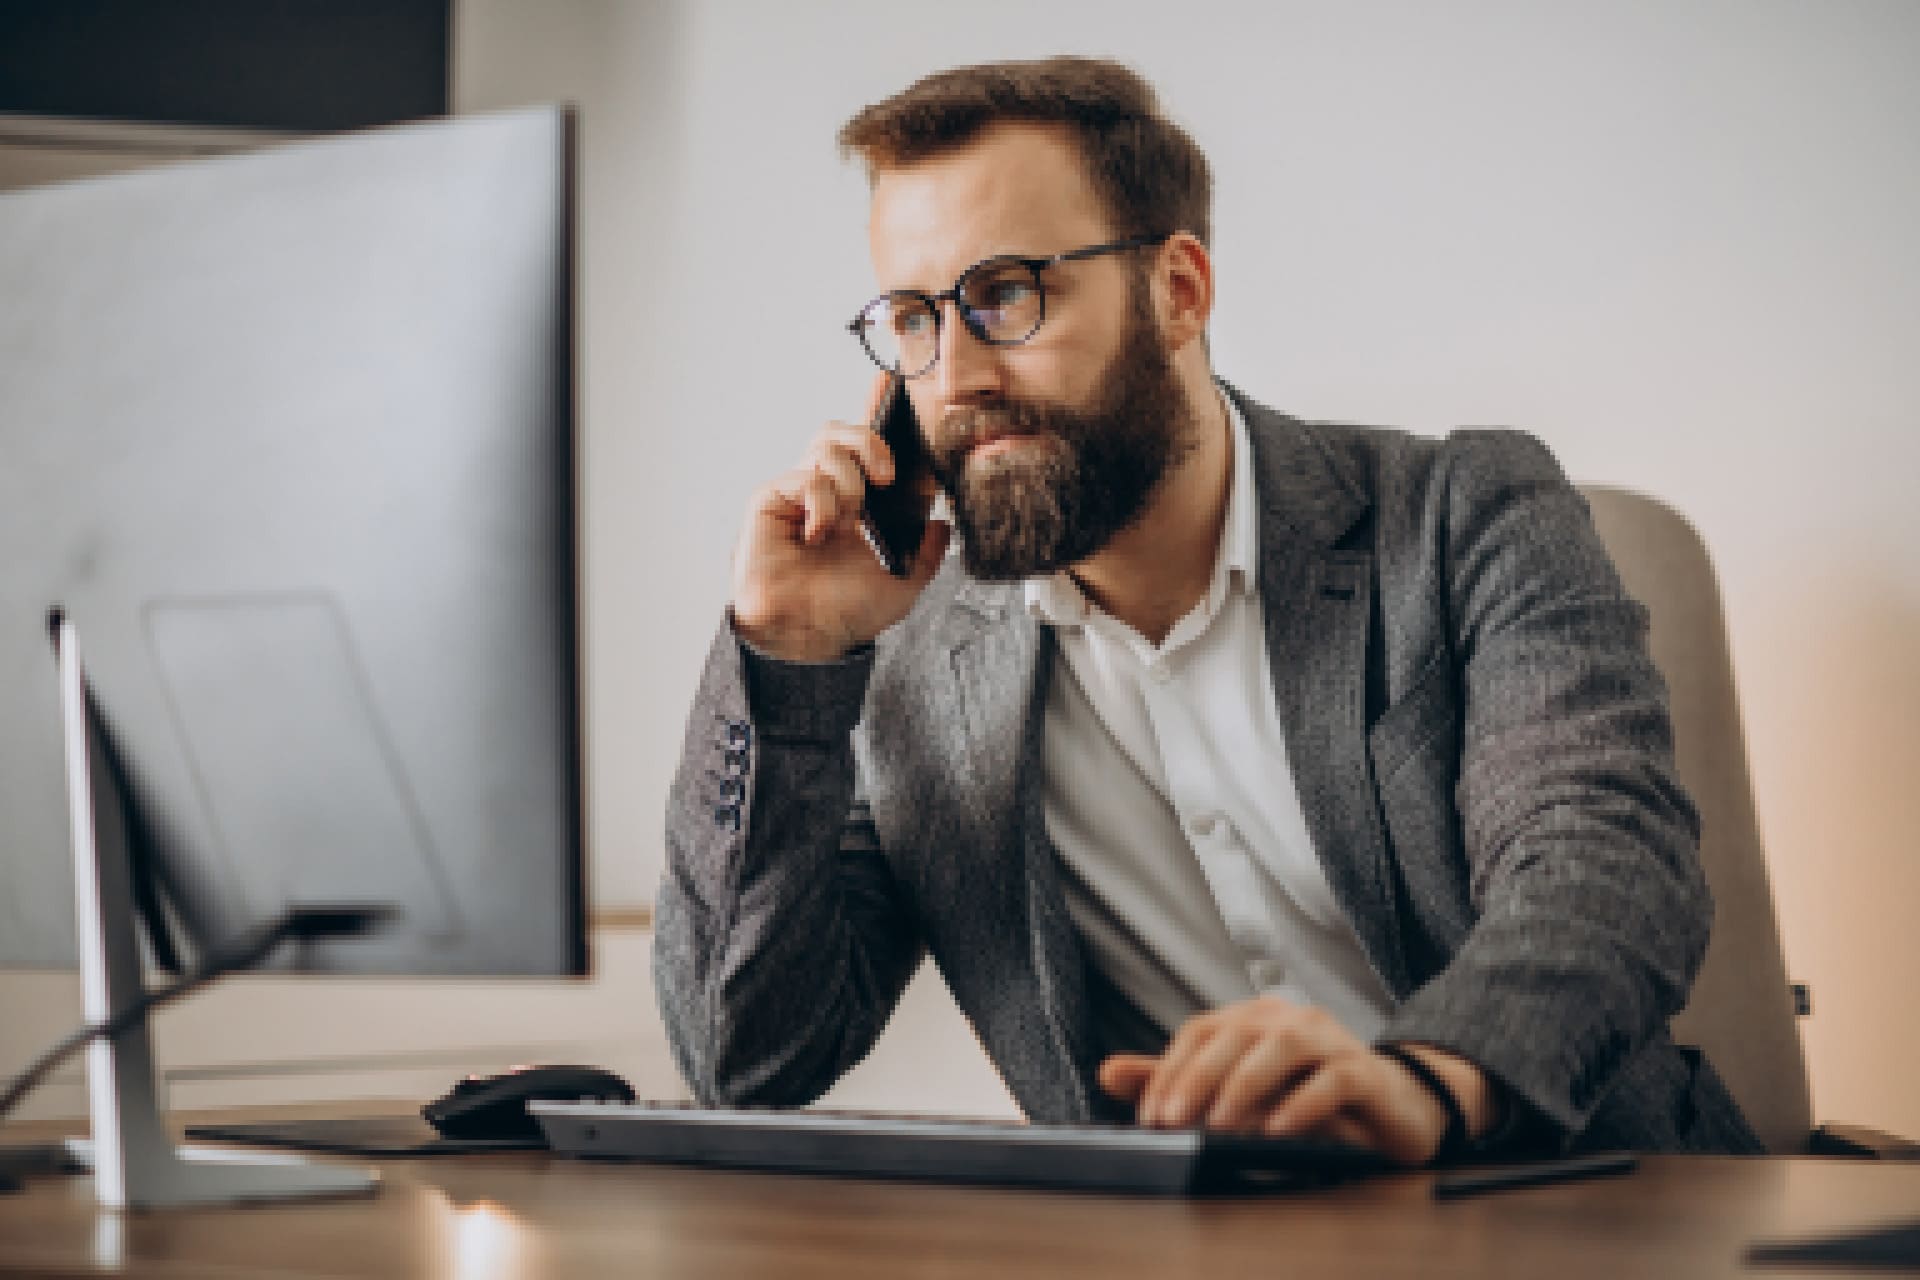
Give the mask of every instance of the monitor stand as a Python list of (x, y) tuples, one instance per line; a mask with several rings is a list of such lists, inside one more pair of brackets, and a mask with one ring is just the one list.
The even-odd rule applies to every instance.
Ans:
[[(155, 1074), (149, 1027), (144, 1019), (109, 1039), (95, 1039), (86, 1050), (91, 1140), (69, 1143), (72, 1154), (92, 1167), (97, 1201), (105, 1207), (123, 1209), (363, 1194), (377, 1189), (378, 1173), (368, 1169), (310, 1162), (290, 1155), (176, 1147), (164, 1127), (156, 1100)], [(71, 621), (56, 615), (53, 621), (64, 731), (75, 884), (76, 933), (85, 1020), (99, 1025), (143, 994), (125, 808), (127, 801), (114, 780), (90, 712), (76, 631)]]

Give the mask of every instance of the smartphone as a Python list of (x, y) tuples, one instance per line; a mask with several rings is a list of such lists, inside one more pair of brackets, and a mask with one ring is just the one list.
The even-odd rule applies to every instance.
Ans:
[(861, 525), (870, 544), (886, 570), (901, 578), (911, 574), (913, 558), (920, 546), (938, 487), (904, 380), (895, 374), (869, 427), (887, 443), (894, 462), (894, 481), (887, 486), (868, 485)]

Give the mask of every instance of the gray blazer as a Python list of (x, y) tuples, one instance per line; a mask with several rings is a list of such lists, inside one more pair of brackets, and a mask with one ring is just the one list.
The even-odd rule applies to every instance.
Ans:
[[(1664, 686), (1645, 650), (1645, 611), (1625, 594), (1579, 498), (1544, 447), (1518, 432), (1464, 431), (1438, 441), (1385, 430), (1300, 422), (1247, 401), (1230, 389), (1250, 425), (1260, 509), (1260, 584), (1274, 687), (1301, 802), (1329, 880), (1397, 1007), (1382, 1038), (1442, 1045), (1479, 1064), (1516, 1094), (1542, 1138), (1567, 1147), (1756, 1151), (1760, 1149), (1709, 1063), (1668, 1036), (1707, 944), (1711, 905), (1697, 858), (1697, 814), (1675, 777)], [(1053, 641), (1010, 586), (974, 582), (952, 557), (904, 620), (870, 647), (831, 665), (786, 665), (747, 652), (723, 625), (695, 701), (667, 819), (668, 863), (657, 911), (655, 980), (677, 1063), (704, 1103), (808, 1103), (869, 1052), (922, 955), (930, 954), (1021, 1108), (1039, 1123), (1116, 1118), (1093, 1078), (1099, 1059), (1088, 989), (1098, 981), (1065, 909), (1059, 865), (1043, 823), (1040, 736)]]

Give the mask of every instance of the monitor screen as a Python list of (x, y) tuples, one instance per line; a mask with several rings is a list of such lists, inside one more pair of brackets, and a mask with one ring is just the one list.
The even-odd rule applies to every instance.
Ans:
[(572, 119), (564, 109), (539, 108), (396, 127), (0, 195), (0, 968), (74, 965), (73, 886), (59, 691), (47, 620), (56, 609), (75, 625), (97, 725), (126, 797), (135, 864), (167, 940), (190, 953), (304, 903), (393, 903), (405, 914), (385, 933), (307, 948), (296, 963), (328, 972), (501, 975), (581, 973), (586, 965), (577, 645), (572, 345)]

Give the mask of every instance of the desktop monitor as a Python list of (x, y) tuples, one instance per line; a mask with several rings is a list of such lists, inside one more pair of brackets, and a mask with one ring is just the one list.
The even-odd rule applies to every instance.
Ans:
[(392, 127), (0, 195), (0, 969), (74, 967), (76, 950), (61, 698), (48, 620), (56, 610), (76, 629), (95, 731), (123, 795), (135, 889), (154, 954), (183, 961), (298, 904), (393, 903), (403, 917), (378, 935), (310, 945), (280, 962), (318, 971), (440, 975), (560, 975), (586, 972), (574, 511), (571, 115), (542, 108)]

